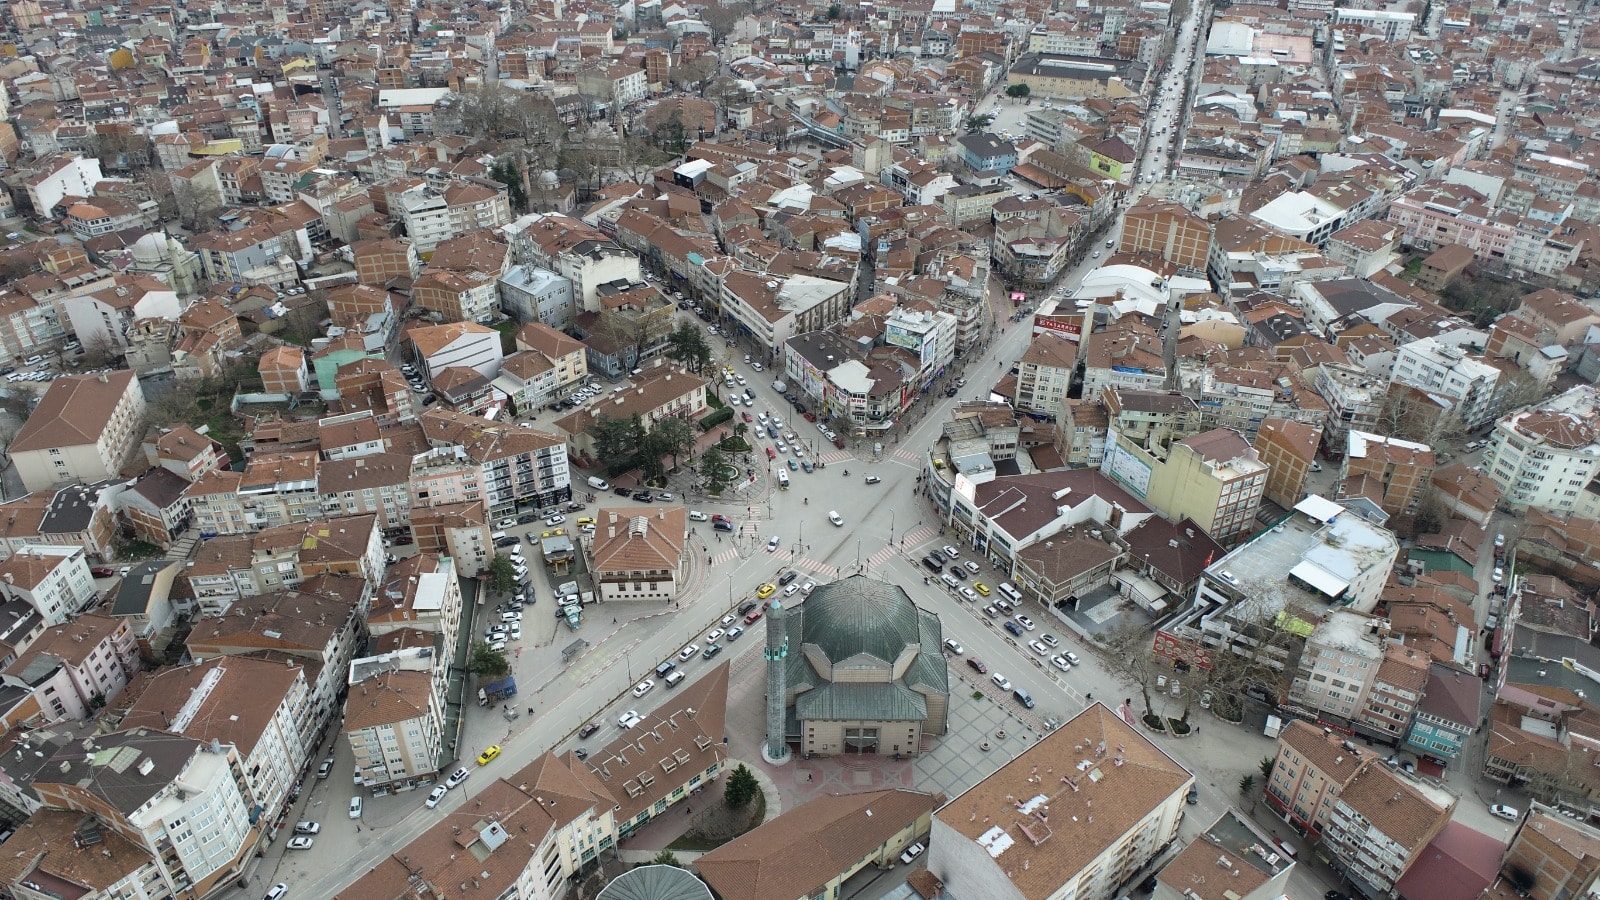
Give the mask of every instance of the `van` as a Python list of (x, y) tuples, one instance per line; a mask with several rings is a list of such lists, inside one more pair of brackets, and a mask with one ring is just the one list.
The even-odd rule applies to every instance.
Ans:
[(674, 687), (685, 679), (686, 675), (682, 670), (674, 670), (665, 677), (665, 685), (669, 688)]
[(491, 533), (491, 543), (495, 543), (509, 538), (505, 531), (496, 531)]
[(1013, 690), (1013, 695), (1016, 700), (1026, 708), (1031, 709), (1035, 707), (1035, 702), (1029, 693), (1024, 689), (1019, 687)]
[(778, 473), (778, 481), (780, 490), (787, 490), (790, 485), (790, 481), (787, 472), (780, 469)]
[(669, 660), (658, 665), (655, 670), (658, 677), (665, 677), (674, 671), (677, 667), (675, 662)]
[(1013, 585), (1008, 582), (1002, 582), (996, 586), (999, 593), (1008, 599), (1013, 603), (1020, 603), (1022, 600), (1020, 593)]
[(600, 491), (605, 491), (610, 489), (610, 485), (607, 481), (596, 476), (591, 476), (586, 480), (590, 487)]

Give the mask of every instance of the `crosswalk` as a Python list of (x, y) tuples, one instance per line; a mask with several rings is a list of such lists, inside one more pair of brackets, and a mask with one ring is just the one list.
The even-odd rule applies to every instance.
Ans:
[(936, 536), (937, 532), (932, 526), (922, 525), (906, 532), (903, 537), (902, 544), (907, 547), (914, 547)]
[(712, 567), (719, 566), (731, 561), (737, 557), (737, 549), (729, 548), (712, 556)]
[(898, 448), (890, 455), (890, 459), (900, 461), (915, 463), (920, 463), (922, 458), (917, 452), (903, 448)]

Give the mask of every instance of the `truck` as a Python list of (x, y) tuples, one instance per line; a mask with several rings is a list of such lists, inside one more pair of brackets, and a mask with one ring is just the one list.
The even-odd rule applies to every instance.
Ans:
[(574, 603), (563, 606), (562, 609), (563, 616), (569, 628), (574, 631), (578, 630), (581, 624), (581, 607)]
[(517, 691), (515, 680), (511, 675), (507, 677), (490, 682), (480, 687), (478, 691), (478, 699), (480, 706), (487, 706), (495, 702), (500, 702), (516, 695)]
[(575, 594), (579, 592), (579, 586), (577, 581), (569, 580), (558, 585), (555, 592), (557, 596), (563, 596), (571, 594)]
[(1272, 715), (1268, 715), (1264, 731), (1264, 735), (1270, 738), (1277, 738), (1282, 730), (1283, 723), (1280, 717)]

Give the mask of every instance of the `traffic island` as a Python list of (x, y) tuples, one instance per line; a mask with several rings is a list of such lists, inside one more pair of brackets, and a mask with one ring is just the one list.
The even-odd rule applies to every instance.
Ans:
[(1181, 719), (1173, 718), (1168, 718), (1166, 721), (1167, 730), (1176, 738), (1186, 738), (1192, 733), (1193, 729), (1187, 722)]
[(1146, 728), (1155, 733), (1164, 733), (1166, 730), (1166, 725), (1162, 717), (1147, 712), (1142, 716), (1142, 720)]

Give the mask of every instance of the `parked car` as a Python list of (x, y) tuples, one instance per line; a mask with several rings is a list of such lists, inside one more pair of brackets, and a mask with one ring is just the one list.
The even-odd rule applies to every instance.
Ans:
[(586, 723), (578, 732), (578, 739), (585, 739), (599, 730), (601, 724), (597, 721)]
[(352, 819), (357, 819), (361, 817), (363, 809), (363, 801), (361, 797), (353, 797), (350, 801), (348, 808), (348, 816)]
[(983, 674), (987, 672), (987, 666), (979, 659), (975, 657), (967, 658), (967, 665), (978, 673)]
[(435, 808), (446, 794), (448, 790), (444, 785), (439, 785), (432, 790), (425, 801), (425, 807), (430, 809)]
[(926, 850), (925, 845), (921, 842), (914, 843), (903, 852), (900, 858), (901, 862), (905, 864), (910, 864)]
[(320, 833), (320, 823), (309, 820), (297, 822), (293, 830), (294, 834), (299, 835), (316, 835)]
[(466, 780), (470, 774), (470, 770), (464, 767), (459, 767), (456, 771), (451, 774), (445, 783), (446, 789), (452, 789), (458, 786)]
[(1520, 817), (1520, 813), (1516, 808), (1503, 804), (1496, 804), (1489, 807), (1489, 813), (1494, 816), (1500, 818), (1510, 821), (1517, 821)]

